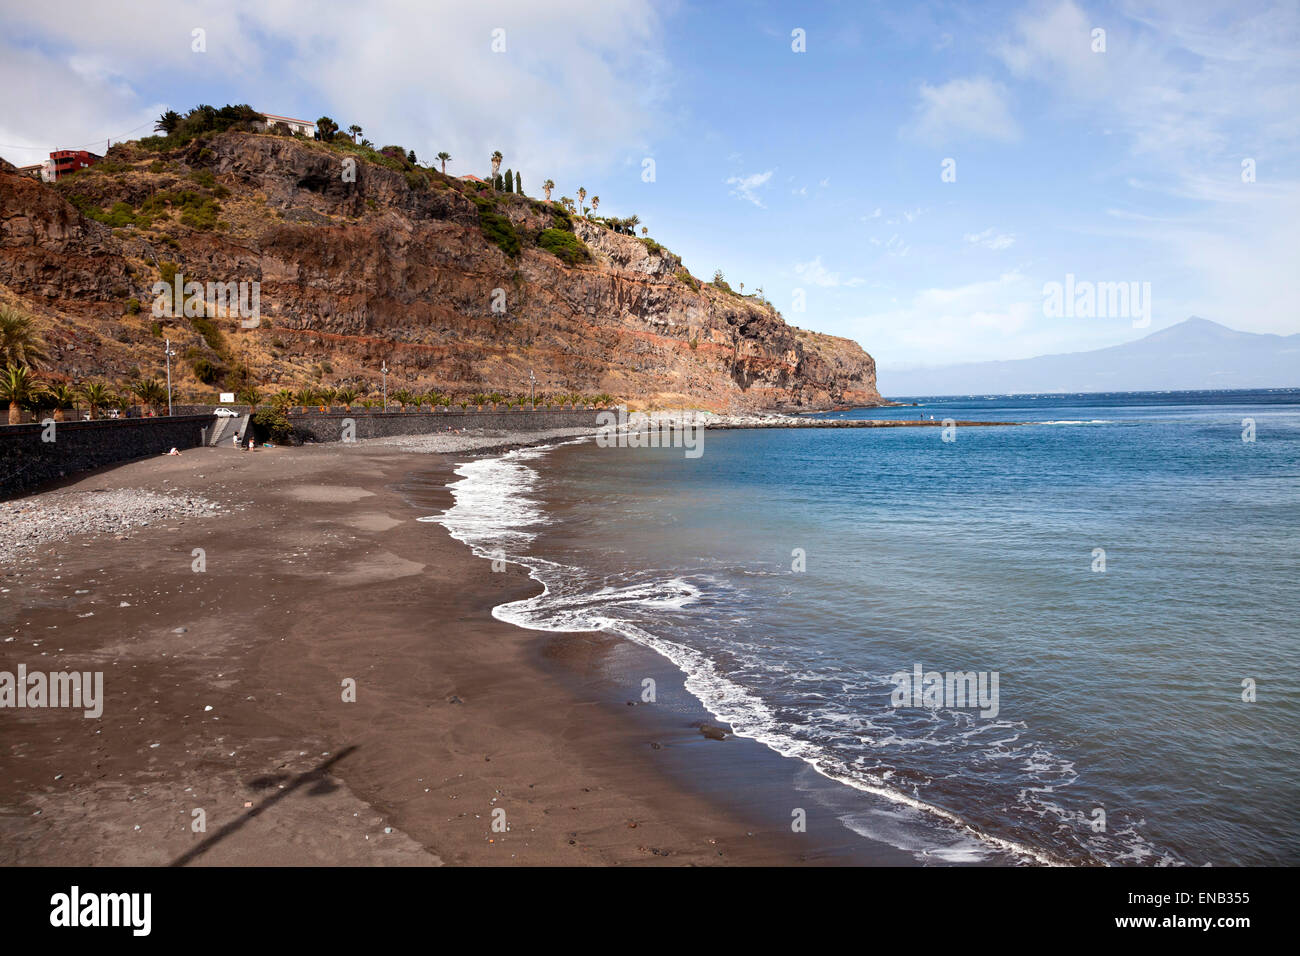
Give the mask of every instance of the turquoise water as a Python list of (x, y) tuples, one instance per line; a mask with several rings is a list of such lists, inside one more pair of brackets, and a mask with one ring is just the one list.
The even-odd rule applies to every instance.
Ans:
[[(869, 813), (847, 801), (839, 819), (850, 832), (894, 842), (927, 861), (1222, 865), (1300, 862), (1300, 695), (1297, 691), (1300, 605), (1300, 391), (922, 400), (921, 407), (836, 413), (837, 417), (928, 417), (1036, 422), (1015, 428), (960, 428), (947, 443), (940, 428), (708, 431), (698, 460), (673, 449), (619, 449), (577, 444), (465, 465), (446, 524), (483, 553), (501, 552), (530, 566), (548, 590), (541, 598), (499, 608), (498, 616), (536, 629), (605, 629), (659, 650), (688, 674), (686, 685), (719, 719), (873, 802)], [(896, 674), (923, 671), (998, 674), (997, 714), (944, 699), (899, 707)], [(1257, 700), (1243, 701), (1243, 681), (1252, 681)], [(1244, 419), (1254, 422), (1254, 441), (1243, 441)]]

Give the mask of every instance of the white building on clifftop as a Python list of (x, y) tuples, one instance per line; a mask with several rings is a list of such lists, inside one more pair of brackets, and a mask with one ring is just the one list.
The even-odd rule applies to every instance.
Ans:
[(267, 128), (272, 128), (282, 123), (293, 133), (310, 137), (314, 137), (316, 130), (316, 124), (312, 122), (274, 114), (261, 113), (262, 118), (266, 121)]

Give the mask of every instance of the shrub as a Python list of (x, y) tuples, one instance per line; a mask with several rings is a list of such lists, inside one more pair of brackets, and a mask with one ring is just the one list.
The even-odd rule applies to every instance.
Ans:
[(572, 218), (568, 211), (557, 204), (552, 207), (553, 222), (554, 228), (570, 232), (574, 232), (574, 227)]
[(385, 164), (391, 167), (405, 170), (414, 165), (412, 161), (408, 159), (408, 151), (401, 146), (393, 145), (383, 146), (378, 152), (378, 155), (384, 157), (391, 162)]
[[(247, 104), (225, 105), (219, 109), (208, 105), (197, 106), (176, 124), (172, 132), (163, 136), (149, 136), (139, 140), (139, 145), (146, 149), (156, 151), (176, 148), (196, 139), (200, 139), (206, 135), (231, 129), (242, 129), (248, 131), (265, 131), (260, 114)], [(213, 154), (206, 147), (200, 157), (207, 159)]]
[(548, 228), (539, 233), (538, 246), (554, 255), (566, 264), (571, 266), (591, 259), (590, 252), (583, 242), (574, 233), (555, 228)]
[(283, 443), (287, 441), (292, 433), (292, 426), (283, 411), (281, 406), (272, 406), (259, 408), (253, 413), (251, 421), (255, 427), (269, 435), (272, 441)]
[(192, 367), (196, 378), (206, 385), (213, 385), (218, 383), (225, 374), (225, 369), (221, 366), (202, 356), (194, 361)]
[(193, 326), (199, 333), (210, 348), (220, 356), (225, 356), (225, 343), (223, 333), (212, 320), (202, 317), (196, 317), (191, 320)]
[(509, 218), (495, 211), (494, 204), (491, 200), (475, 197), (474, 202), (478, 206), (481, 231), (487, 240), (501, 248), (504, 253), (511, 258), (517, 257), (520, 250), (519, 238)]
[(119, 201), (115, 203), (107, 213), (93, 206), (89, 206), (84, 211), (87, 216), (113, 228), (120, 228), (130, 225), (136, 225), (136, 218), (134, 209), (127, 203)]
[(181, 223), (192, 228), (204, 231), (214, 229), (218, 224), (219, 205), (209, 197), (192, 204), (187, 203), (182, 205)]

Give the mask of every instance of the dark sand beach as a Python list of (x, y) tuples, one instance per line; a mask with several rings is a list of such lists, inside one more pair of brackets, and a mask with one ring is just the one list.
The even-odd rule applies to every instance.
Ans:
[[(539, 586), (514, 565), (499, 574), (436, 525), (415, 520), (445, 508), (454, 457), (365, 444), (259, 450), (199, 449), (101, 471), (64, 486), (55, 495), (126, 489), (201, 496), (219, 505), (210, 516), (165, 517), (144, 527), (41, 543), (2, 569), (0, 669), (104, 671), (104, 710), (97, 720), (68, 709), (6, 710), (0, 747), (0, 863), (49, 865), (769, 864), (907, 862), (892, 850), (864, 860), (861, 840), (849, 851), (836, 827), (798, 835), (789, 831), (789, 809), (745, 792), (756, 766), (788, 774), (790, 764), (748, 739), (709, 740), (698, 729), (641, 704), (607, 678), (630, 655), (655, 655), (601, 634), (563, 635), (526, 631), (492, 619), (493, 606), (535, 592)], [(356, 702), (343, 702), (343, 681), (356, 680)], [(492, 831), (494, 810), (505, 810), (506, 832)], [(195, 809), (204, 811), (206, 830), (194, 832)], [(41, 501), (37, 496), (4, 504), (8, 509)], [(192, 569), (201, 547), (207, 569)], [(671, 667), (654, 663), (670, 682)]]

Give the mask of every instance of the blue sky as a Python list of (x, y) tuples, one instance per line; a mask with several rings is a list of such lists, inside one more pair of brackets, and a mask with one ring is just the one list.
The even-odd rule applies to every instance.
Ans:
[[(483, 173), (498, 147), (533, 195), (548, 176), (569, 196), (581, 185), (602, 198), (601, 213), (635, 214), (698, 275), (761, 287), (792, 324), (855, 338), (887, 369), (1095, 348), (1135, 338), (1195, 314), (1255, 332), (1300, 332), (1300, 173), (1297, 169), (1300, 19), (1295, 3), (842, 3), (671, 3), (630, 0), (428, 4), (383, 0), (365, 5), (141, 0), (128, 6), (75, 2), (0, 13), (0, 83), (19, 92), (0, 112), (0, 155), (14, 162), (32, 162), (50, 147), (80, 145), (145, 127), (163, 108), (245, 101), (270, 112), (359, 123), (376, 143), (402, 143), (425, 160), (444, 147), (454, 155), (448, 171)], [(1136, 329), (1131, 318), (1048, 318), (1043, 312), (1043, 286), (1068, 274), (1093, 282), (1150, 282), (1151, 327)], [(493, 29), (504, 29), (505, 52), (491, 50)], [(955, 182), (940, 179), (945, 158), (955, 161)], [(193, 51), (193, 29), (205, 30), (206, 51)], [(1242, 160), (1255, 163), (1255, 182), (1242, 182)], [(806, 52), (791, 49), (795, 29), (805, 31)], [(641, 178), (645, 158), (654, 159), (654, 182)]]

